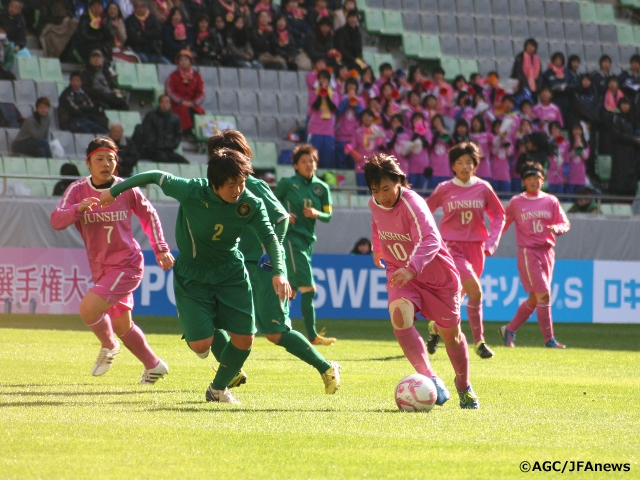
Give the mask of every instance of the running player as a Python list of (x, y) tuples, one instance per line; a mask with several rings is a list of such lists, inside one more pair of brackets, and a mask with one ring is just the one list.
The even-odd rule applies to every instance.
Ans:
[(81, 318), (101, 342), (101, 348), (91, 374), (97, 376), (105, 374), (110, 368), (115, 357), (121, 350), (121, 345), (114, 333), (122, 342), (145, 366), (139, 384), (153, 384), (169, 372), (168, 365), (156, 356), (148, 344), (143, 332), (132, 320), (133, 293), (143, 278), (143, 257), (140, 246), (133, 237), (130, 214), (135, 214), (149, 239), (157, 261), (163, 270), (171, 269), (174, 259), (164, 239), (162, 229), (156, 211), (138, 188), (129, 191), (110, 206), (98, 212), (93, 210), (99, 203), (98, 194), (124, 181), (116, 176), (118, 162), (117, 145), (108, 137), (97, 137), (89, 143), (85, 161), (90, 173), (88, 177), (73, 182), (66, 190), (62, 199), (50, 216), (51, 226), (56, 230), (62, 230), (74, 224), (85, 243), (94, 285), (81, 300), (79, 310)]
[[(239, 248), (243, 255), (252, 288), (257, 329), (272, 343), (285, 348), (288, 352), (314, 367), (320, 374), (324, 382), (326, 394), (334, 394), (340, 388), (340, 365), (335, 362), (329, 362), (310, 344), (309, 340), (297, 331), (292, 329), (288, 301), (281, 302), (271, 287), (270, 262), (268, 255), (264, 253), (258, 237), (252, 229), (247, 229), (242, 233)], [(246, 187), (249, 192), (262, 199), (279, 242), (283, 244), (289, 221), (289, 216), (266, 183), (249, 175), (246, 180)], [(243, 154), (248, 158), (253, 158), (253, 153), (242, 133), (235, 130), (224, 130), (209, 138), (208, 147), (209, 153), (221, 148), (228, 148)]]
[(514, 347), (516, 332), (530, 317), (535, 310), (546, 348), (566, 348), (554, 338), (550, 300), (552, 276), (555, 259), (554, 247), (556, 242), (556, 237), (569, 231), (570, 224), (557, 198), (541, 191), (544, 180), (544, 171), (540, 163), (526, 162), (521, 168), (521, 175), (526, 191), (512, 198), (506, 209), (506, 223), (502, 232), (506, 232), (511, 224), (515, 223), (518, 251), (517, 264), (521, 282), (529, 298), (520, 305), (515, 315), (509, 324), (501, 327), (500, 332), (507, 347)]
[[(426, 202), (433, 213), (439, 207), (443, 207), (444, 215), (440, 224), (440, 231), (460, 275), (463, 291), (468, 297), (466, 309), (473, 336), (476, 353), (482, 358), (490, 358), (495, 355), (485, 342), (483, 331), (482, 291), (480, 280), (484, 266), (485, 256), (491, 256), (497, 249), (505, 219), (504, 209), (489, 183), (474, 175), (480, 161), (481, 153), (475, 143), (463, 142), (453, 147), (448, 154), (451, 167), (455, 175), (453, 179), (440, 183)], [(439, 338), (436, 322), (430, 321), (427, 342), (427, 351), (433, 355), (437, 347)], [(490, 233), (485, 226), (484, 217), (485, 212), (490, 221)]]
[(432, 215), (423, 198), (409, 189), (405, 173), (401, 170), (393, 157), (385, 154), (378, 154), (370, 157), (364, 167), (365, 177), (373, 196), (368, 202), (372, 213), (372, 240), (375, 266), (387, 268), (389, 310), (394, 333), (405, 355), (418, 373), (433, 379), (438, 393), (436, 404), (441, 405), (449, 399), (449, 393), (443, 381), (437, 376), (431, 367), (424, 342), (414, 325), (417, 310), (426, 318), (433, 318), (437, 324), (456, 375), (454, 380), (459, 396), (461, 409), (479, 409), (479, 402), (469, 381), (469, 359), (467, 343), (460, 327), (460, 280), (453, 260), (449, 254), (439, 233)]
[(285, 238), (286, 266), (294, 295), (298, 291), (302, 292), (301, 309), (309, 340), (315, 345), (330, 345), (336, 342), (336, 338), (324, 336), (324, 330), (319, 333), (316, 329), (316, 316), (313, 301), (316, 289), (312, 271), (311, 260), (316, 239), (315, 226), (316, 219), (326, 223), (331, 220), (332, 212), (331, 196), (328, 185), (315, 176), (318, 163), (318, 154), (311, 144), (297, 146), (293, 151), (293, 164), (297, 175), (279, 180), (274, 194), (290, 214), (289, 225)]
[(237, 375), (249, 355), (256, 331), (251, 288), (241, 254), (237, 247), (237, 239), (247, 225), (253, 227), (273, 262), (273, 287), (282, 301), (292, 293), (285, 277), (281, 252), (262, 201), (245, 190), (245, 179), (253, 172), (249, 159), (237, 152), (226, 149), (213, 151), (208, 164), (207, 179), (185, 179), (160, 171), (151, 171), (135, 175), (101, 194), (100, 203), (107, 206), (121, 193), (134, 187), (154, 183), (160, 186), (164, 193), (180, 201), (176, 226), (176, 240), (180, 253), (174, 266), (174, 287), (177, 310), (186, 341), (193, 351), (202, 355), (210, 349), (214, 340), (214, 331), (227, 330), (231, 337), (220, 353), (220, 367), (205, 394), (206, 400), (239, 404), (227, 387)]

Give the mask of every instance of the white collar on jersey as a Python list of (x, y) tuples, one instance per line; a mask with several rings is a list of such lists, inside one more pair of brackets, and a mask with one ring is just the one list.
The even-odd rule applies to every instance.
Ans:
[(472, 176), (469, 181), (470, 182), (464, 183), (456, 177), (453, 177), (452, 182), (456, 185), (462, 187), (469, 187), (475, 185), (478, 181), (478, 177), (474, 176)]
[(526, 191), (521, 194), (523, 198), (527, 199), (528, 200), (536, 200), (546, 196), (546, 192), (545, 194), (543, 191), (541, 191), (535, 196), (529, 195)]

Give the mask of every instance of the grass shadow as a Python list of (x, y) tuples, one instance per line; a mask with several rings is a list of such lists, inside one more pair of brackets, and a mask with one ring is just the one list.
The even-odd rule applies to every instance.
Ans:
[(110, 391), (92, 392), (48, 392), (16, 391), (4, 393), (4, 395), (10, 396), (14, 395), (25, 396), (62, 396), (66, 397), (83, 396), (118, 396), (129, 395), (148, 394), (155, 393), (153, 394), (164, 393), (182, 393), (181, 391), (175, 390), (135, 390), (133, 391), (109, 392)]
[(31, 407), (54, 406), (61, 406), (68, 404), (64, 402), (10, 402), (6, 403), (4, 402), (0, 402), (0, 408), (17, 407)]
[[(283, 408), (279, 409), (275, 408), (248, 408), (228, 406), (231, 408), (225, 408), (221, 409), (208, 407), (205, 403), (201, 408), (193, 407), (187, 407), (183, 408), (179, 407), (157, 407), (146, 410), (151, 412), (160, 411), (194, 413), (210, 412), (221, 413), (244, 413), (291, 413), (296, 414), (304, 412), (323, 413), (341, 413), (340, 409), (325, 409), (319, 408), (313, 409), (295, 408), (287, 409)], [(349, 412), (364, 413), (403, 413), (396, 409), (390, 409), (372, 409), (366, 410), (350, 409)]]

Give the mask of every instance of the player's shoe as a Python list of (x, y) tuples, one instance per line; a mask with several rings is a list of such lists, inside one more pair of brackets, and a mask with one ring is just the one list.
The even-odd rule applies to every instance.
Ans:
[(427, 352), (432, 355), (437, 351), (440, 336), (436, 333), (434, 329), (435, 323), (434, 321), (428, 321), (428, 333), (426, 345)]
[[(248, 377), (245, 372), (241, 369), (238, 373), (230, 382), (228, 386), (228, 388), (233, 388), (238, 387), (246, 383)], [(217, 373), (217, 368), (215, 365), (211, 365), (211, 367), (214, 373)]]
[(236, 405), (240, 405), (240, 403), (231, 393), (227, 387), (223, 390), (214, 390), (210, 384), (205, 394), (206, 402), (213, 402), (228, 403)]
[(328, 362), (332, 365), (328, 370), (321, 375), (323, 381), (325, 386), (325, 392), (328, 394), (333, 394), (337, 392), (341, 385), (341, 381), (340, 372), (341, 366), (336, 362)]
[(98, 356), (94, 365), (92, 369), (92, 376), (99, 376), (105, 374), (110, 368), (116, 355), (118, 355), (121, 351), (121, 345), (119, 341), (115, 339), (116, 345), (113, 349), (101, 348)]
[(556, 337), (552, 337), (549, 341), (545, 343), (545, 347), (550, 348), (557, 348), (562, 349), (566, 348), (566, 345), (560, 343), (554, 338)]
[(447, 388), (442, 379), (436, 376), (432, 378), (437, 392), (437, 396), (436, 405), (443, 405), (450, 397), (450, 393)]
[(507, 330), (507, 325), (505, 325), (501, 327), (499, 331), (504, 341), (504, 345), (511, 348), (515, 347), (515, 342), (516, 334)]
[(494, 356), (494, 353), (488, 346), (484, 341), (479, 341), (475, 346), (477, 355), (484, 359), (491, 358)]
[(310, 343), (314, 345), (330, 345), (334, 344), (337, 340), (336, 338), (332, 337), (325, 337), (324, 335), (326, 331), (327, 330), (323, 328)]
[(155, 383), (169, 373), (169, 367), (163, 360), (159, 359), (159, 362), (157, 366), (151, 369), (146, 369), (142, 372), (139, 384), (153, 384)]
[[(479, 401), (477, 396), (473, 390), (471, 385), (469, 382), (469, 387), (463, 391), (457, 391), (459, 396), (460, 404), (461, 409), (480, 409)], [(455, 377), (454, 379), (454, 386), (455, 384)]]

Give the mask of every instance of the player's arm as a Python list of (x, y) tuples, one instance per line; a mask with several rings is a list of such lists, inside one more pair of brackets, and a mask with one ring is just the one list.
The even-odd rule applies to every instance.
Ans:
[(165, 194), (174, 198), (180, 202), (186, 199), (189, 193), (191, 181), (187, 179), (175, 176), (166, 172), (155, 170), (150, 171), (134, 175), (122, 182), (116, 184), (101, 194), (100, 205), (108, 205), (114, 202), (115, 198), (125, 191), (136, 187), (140, 187), (152, 184), (160, 186)]
[(515, 220), (515, 209), (513, 199), (508, 203), (507, 209), (505, 211), (505, 221), (504, 226), (502, 230), (502, 234), (503, 234), (508, 230), (510, 226)]
[(134, 200), (131, 209), (132, 213), (136, 214), (143, 230), (149, 239), (152, 248), (156, 256), (156, 260), (159, 266), (164, 270), (168, 270), (173, 266), (174, 258), (171, 253), (169, 247), (164, 238), (162, 227), (157, 212), (147, 198), (145, 198), (139, 188), (133, 188), (133, 195)]
[(435, 189), (427, 200), (427, 204), (429, 208), (432, 213), (439, 208), (442, 204), (442, 189), (440, 184), (438, 184)]
[(273, 193), (278, 200), (284, 205), (285, 205), (286, 196), (290, 188), (290, 183), (288, 178), (283, 178), (278, 181), (276, 188)]
[(490, 221), (490, 233), (485, 242), (485, 251), (489, 257), (495, 252), (498, 247), (505, 223), (505, 216), (506, 218), (504, 207), (496, 195), (492, 188), (487, 188), (485, 199), (486, 197), (485, 211)]
[(416, 245), (405, 266), (414, 276), (420, 273), (428, 263), (432, 261), (435, 257), (440, 248), (440, 242), (437, 233), (435, 222), (429, 210), (424, 204), (420, 205), (415, 198), (407, 196), (406, 198), (408, 202), (407, 207), (409, 211), (407, 221), (410, 227), (411, 237), (415, 239)]
[(563, 234), (569, 231), (570, 227), (570, 223), (560, 203), (556, 200), (555, 205), (554, 220), (554, 224), (550, 225), (547, 227), (554, 235), (558, 236)]
[(382, 252), (380, 240), (377, 228), (374, 220), (372, 218), (371, 226), (372, 224), (372, 233), (371, 237), (373, 257), (373, 261), (375, 265), (379, 268), (385, 268), (385, 266), (382, 262)]
[(79, 186), (75, 185), (71, 185), (65, 193), (62, 199), (56, 207), (51, 213), (50, 218), (50, 223), (53, 229), (58, 230), (63, 230), (75, 223), (83, 216), (85, 211), (90, 211), (99, 204), (99, 199), (92, 197), (81, 199), (78, 194)]
[(323, 223), (327, 223), (331, 220), (332, 216), (332, 204), (330, 191), (328, 187), (324, 187), (324, 192), (321, 199), (322, 205), (322, 211), (319, 211), (311, 207), (307, 207), (303, 209), (304, 216), (310, 218), (314, 218), (323, 222)]

